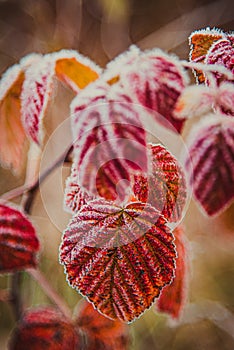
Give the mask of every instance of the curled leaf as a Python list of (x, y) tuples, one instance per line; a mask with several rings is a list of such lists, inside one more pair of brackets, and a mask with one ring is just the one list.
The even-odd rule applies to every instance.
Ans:
[(177, 254), (175, 276), (171, 284), (164, 287), (157, 302), (157, 310), (168, 314), (174, 319), (178, 319), (180, 316), (184, 306), (186, 300), (187, 294), (187, 258), (186, 245), (184, 237), (184, 233), (182, 227), (177, 227), (173, 232), (175, 239), (175, 243)]
[(124, 199), (129, 188), (128, 183), (120, 180), (125, 180), (130, 181), (130, 176), (132, 172), (141, 169), (142, 172), (146, 172), (148, 168), (148, 164), (146, 148), (145, 133), (140, 120), (139, 111), (126, 99), (121, 94), (108, 97), (108, 89), (111, 87), (107, 84), (91, 86), (77, 96), (73, 102), (71, 107), (72, 117), (72, 127), (74, 143), (74, 163), (77, 169), (79, 176), (79, 185), (93, 195), (99, 195), (111, 200)]
[(60, 260), (64, 267), (70, 284), (86, 297), (102, 313), (113, 320), (118, 319), (127, 322), (132, 321), (150, 307), (162, 288), (172, 280), (174, 268), (174, 259), (176, 255), (173, 243), (173, 237), (168, 228), (165, 220), (155, 208), (138, 202), (130, 203), (125, 207), (120, 207), (104, 200), (95, 200), (84, 206), (75, 215), (64, 233), (60, 253)]
[(0, 272), (3, 273), (10, 272), (31, 267), (35, 267), (37, 263), (36, 258), (36, 254), (39, 249), (39, 242), (37, 238), (35, 230), (31, 223), (26, 216), (19, 211), (8, 206), (4, 205), (0, 205)]
[(190, 178), (190, 183), (195, 197), (204, 210), (209, 215), (214, 215), (224, 210), (231, 202), (234, 196), (234, 133), (234, 122), (231, 117), (217, 116), (217, 115), (213, 118), (208, 118), (202, 123), (197, 126), (192, 132), (190, 137), (189, 156), (185, 165)]
[(80, 348), (80, 337), (71, 322), (65, 318), (61, 313), (51, 307), (46, 307), (42, 308), (39, 308), (28, 310), (23, 316), (14, 330), (9, 345), (9, 350), (27, 350), (31, 349), (36, 350), (40, 350), (44, 349), (49, 350), (73, 350)]
[(32, 63), (28, 68), (25, 73), (25, 80), (23, 86), (21, 97), (21, 104), (22, 122), (28, 136), (31, 140), (40, 145), (43, 139), (43, 130), (42, 121), (45, 114), (46, 110), (52, 90), (52, 83), (54, 71), (54, 61), (50, 55), (46, 55), (38, 61)]
[(58, 79), (67, 85), (77, 93), (91, 82), (97, 79), (101, 73), (101, 69), (97, 65), (87, 58), (81, 55), (77, 52), (72, 50), (62, 50), (54, 54), (54, 56), (56, 59), (55, 72)]
[(26, 159), (26, 155), (27, 141), (26, 135), (23, 127), (21, 123), (21, 111), (20, 113), (21, 105), (20, 96), (24, 79), (24, 73), (21, 69), (20, 65), (15, 65), (8, 69), (3, 76), (0, 83), (0, 162), (5, 166), (12, 169), (16, 174), (20, 174)]
[[(213, 43), (225, 37), (225, 34), (221, 31), (220, 30), (215, 28), (211, 29), (209, 28), (205, 28), (207, 29), (204, 29), (192, 32), (189, 38), (190, 52), (190, 60), (196, 62), (203, 63), (209, 50)], [(195, 70), (194, 72), (196, 79), (198, 83), (202, 83), (206, 80), (205, 79), (203, 72)]]
[(138, 200), (150, 204), (160, 211), (165, 218), (171, 222), (176, 222), (180, 220), (182, 216), (182, 212), (186, 201), (186, 187), (185, 176), (181, 167), (175, 157), (164, 147), (160, 145), (154, 145), (150, 144), (149, 149), (152, 161), (152, 168), (151, 173), (147, 178), (141, 175), (135, 175), (134, 178), (135, 181), (134, 186), (134, 194)]
[(82, 300), (82, 305), (80, 306), (78, 311), (78, 315), (75, 322), (78, 327), (84, 332), (86, 340), (86, 350), (128, 350), (130, 342), (130, 338), (127, 326), (123, 322), (110, 320), (110, 319), (103, 316), (98, 311), (93, 308), (92, 304)]

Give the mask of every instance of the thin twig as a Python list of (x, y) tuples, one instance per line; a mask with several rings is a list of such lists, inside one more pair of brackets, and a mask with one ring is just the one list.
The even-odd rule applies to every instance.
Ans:
[(11, 282), (11, 283), (9, 295), (9, 300), (11, 303), (15, 317), (16, 321), (17, 321), (20, 319), (22, 312), (23, 309), (22, 304), (20, 293), (20, 287), (21, 277), (20, 272), (16, 272), (12, 275)]
[(64, 315), (65, 317), (70, 318), (71, 318), (71, 312), (68, 306), (65, 302), (57, 293), (52, 287), (40, 270), (31, 268), (32, 269), (27, 269), (27, 271), (38, 283), (42, 288), (43, 290), (52, 301), (56, 304), (59, 309)]

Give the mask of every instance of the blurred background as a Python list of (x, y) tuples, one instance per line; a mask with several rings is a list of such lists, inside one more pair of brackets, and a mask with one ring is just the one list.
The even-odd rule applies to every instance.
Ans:
[[(134, 43), (143, 49), (158, 47), (168, 52), (173, 52), (183, 59), (187, 59), (189, 51), (187, 38), (192, 31), (210, 26), (220, 28), (226, 31), (234, 30), (234, 0), (173, 0), (146, 1), (138, 0), (14, 0), (0, 0), (0, 74), (27, 54), (33, 52), (46, 53), (62, 49), (74, 49), (87, 56), (103, 67), (113, 58)], [(182, 350), (234, 350), (234, 205), (216, 218), (205, 218), (192, 199), (183, 222), (188, 241), (190, 267), (188, 301), (181, 319), (176, 323), (172, 323), (165, 315), (157, 314), (154, 306), (130, 326), (133, 338), (132, 350), (150, 349), (155, 350), (177, 349)], [(42, 247), (40, 267), (60, 294), (64, 296), (69, 306), (74, 307), (80, 299), (79, 295), (67, 285), (62, 267), (58, 262), (58, 250), (62, 231), (68, 223), (70, 216), (63, 212), (63, 190), (64, 180), (71, 170), (66, 164), (53, 173), (41, 186), (32, 209), (32, 219), (37, 228)], [(72, 92), (61, 85), (57, 85), (45, 121), (46, 139), (49, 140), (52, 132), (68, 115), (70, 102), (74, 96)], [(38, 285), (25, 273), (22, 278), (23, 298), (26, 306), (51, 303)], [(0, 349), (6, 349), (7, 339), (14, 324), (14, 319), (10, 305), (0, 302)], [(7, 169), (0, 168), (0, 195), (24, 183), (24, 175), (16, 177)], [(64, 145), (58, 133), (46, 150), (46, 162), (54, 159)], [(0, 289), (8, 288), (9, 282), (8, 276), (0, 276)]]

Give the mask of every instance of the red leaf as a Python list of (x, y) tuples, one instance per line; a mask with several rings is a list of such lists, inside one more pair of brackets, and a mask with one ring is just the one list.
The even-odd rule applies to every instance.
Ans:
[(55, 71), (57, 78), (74, 90), (77, 93), (82, 89), (91, 82), (97, 79), (101, 73), (101, 69), (89, 59), (81, 55), (77, 52), (72, 50), (62, 50), (53, 54), (56, 59)]
[(186, 166), (190, 178), (190, 182), (195, 196), (197, 200), (208, 215), (214, 215), (225, 209), (233, 199), (234, 195), (234, 131), (234, 122), (230, 117), (218, 116), (216, 114), (215, 118), (207, 118), (204, 124), (199, 124), (197, 128), (191, 135), (190, 145), (189, 149), (190, 159), (187, 159)]
[(102, 315), (96, 310), (95, 310), (91, 304), (85, 301), (82, 301), (82, 304), (78, 311), (78, 315), (76, 323), (81, 330), (85, 333), (86, 339), (86, 350), (128, 350), (130, 342), (130, 338), (127, 326), (123, 322), (110, 320)]
[[(234, 52), (233, 42), (226, 37), (226, 38), (221, 39), (213, 44), (210, 48), (207, 54), (205, 61), (205, 63), (210, 64), (217, 64), (223, 66), (232, 72), (233, 75), (234, 75)], [(215, 74), (219, 83), (220, 82), (221, 82), (223, 78), (224, 77), (217, 73)], [(234, 80), (234, 76), (233, 77), (233, 81)]]
[(27, 143), (25, 131), (21, 123), (21, 115), (20, 111), (21, 105), (20, 96), (24, 79), (24, 74), (19, 65), (15, 65), (7, 70), (1, 79), (0, 88), (0, 160), (3, 165), (10, 168), (17, 174), (21, 174), (26, 158), (26, 153)]
[(71, 350), (80, 349), (80, 337), (71, 323), (61, 314), (57, 310), (50, 307), (43, 307), (45, 308), (31, 309), (25, 313), (15, 329), (12, 336), (9, 349), (12, 350), (44, 350), (42, 349), (51, 350)]
[(135, 175), (134, 193), (137, 199), (143, 202), (148, 203), (153, 206), (159, 211), (160, 211), (165, 218), (171, 222), (175, 222), (181, 219), (182, 213), (186, 200), (186, 188), (185, 177), (183, 171), (175, 157), (161, 145), (151, 145), (149, 147), (152, 159), (152, 174), (147, 178), (141, 175)]
[(52, 80), (54, 72), (54, 67), (55, 63), (50, 55), (46, 55), (39, 60), (31, 64), (28, 68), (25, 73), (25, 79), (21, 96), (22, 105), (21, 109), (22, 117), (22, 121), (27, 134), (30, 139), (38, 144), (41, 144), (43, 139), (43, 133), (42, 120), (45, 114), (51, 93), (52, 89)]
[(114, 200), (118, 197), (121, 201), (126, 195), (126, 190), (129, 188), (126, 182), (119, 181), (125, 179), (130, 181), (130, 174), (135, 171), (140, 169), (146, 173), (148, 165), (144, 130), (140, 121), (139, 111), (129, 101), (128, 97), (115, 93), (109, 96), (111, 97), (106, 96), (111, 88), (108, 84), (101, 85), (93, 85), (87, 88), (76, 97), (71, 107), (72, 115), (72, 125), (74, 144), (74, 152), (75, 156), (74, 163), (79, 175), (79, 185), (94, 195), (101, 195), (107, 199)]
[(102, 313), (112, 319), (118, 319), (129, 322), (142, 314), (153, 302), (160, 292), (161, 288), (170, 282), (173, 276), (175, 252), (172, 235), (166, 225), (166, 221), (154, 207), (137, 202), (129, 204), (125, 207), (120, 207), (104, 200), (94, 200), (85, 206), (75, 215), (64, 233), (60, 254), (61, 263), (64, 265), (70, 284), (86, 297)]
[(37, 263), (36, 258), (36, 254), (39, 249), (39, 242), (36, 236), (35, 230), (28, 218), (19, 211), (8, 206), (0, 205), (0, 272), (2, 273), (14, 271), (21, 269), (24, 269), (28, 267), (34, 267)]
[[(211, 29), (207, 28), (205, 29), (199, 30), (192, 33), (189, 38), (190, 50), (190, 60), (194, 61), (195, 62), (203, 63), (206, 57), (208, 51), (214, 42), (221, 39), (221, 38), (225, 37), (225, 34), (221, 31), (217, 29)], [(197, 80), (197, 82), (203, 83), (205, 80), (205, 78), (202, 72), (195, 70), (194, 73)]]
[(174, 279), (170, 285), (164, 287), (157, 302), (157, 307), (158, 311), (164, 312), (169, 314), (172, 318), (177, 319), (179, 318), (183, 309), (186, 300), (187, 292), (187, 259), (186, 244), (184, 240), (184, 233), (182, 227), (177, 227), (173, 232), (175, 238), (175, 242), (177, 253), (176, 266), (175, 275)]
[(90, 200), (94, 198), (88, 194), (88, 193), (81, 189), (78, 183), (78, 175), (75, 167), (73, 163), (71, 170), (71, 175), (68, 177), (66, 181), (66, 185), (64, 197), (64, 206), (65, 210), (71, 213), (75, 213), (79, 211), (83, 205), (87, 203)]
[(148, 109), (148, 110), (156, 120), (168, 128), (172, 128), (172, 130), (180, 132), (184, 122), (175, 118), (173, 112), (176, 102), (182, 91), (187, 84), (187, 76), (185, 72), (177, 59), (168, 55), (157, 49), (145, 53), (141, 53), (134, 61), (130, 63), (120, 76), (122, 82), (129, 94), (129, 95), (133, 97), (135, 102), (139, 103)]

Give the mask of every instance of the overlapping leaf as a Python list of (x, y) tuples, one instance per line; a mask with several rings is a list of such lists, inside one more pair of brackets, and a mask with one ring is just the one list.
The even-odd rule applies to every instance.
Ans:
[(146, 202), (158, 209), (166, 219), (172, 222), (175, 222), (181, 219), (183, 209), (185, 205), (186, 197), (186, 188), (185, 177), (182, 169), (175, 157), (164, 147), (160, 145), (155, 145), (149, 144), (149, 150), (151, 155), (152, 165), (152, 174), (147, 178), (141, 175), (135, 175), (134, 192), (137, 199), (143, 202)]
[(130, 337), (127, 326), (123, 322), (110, 320), (102, 315), (96, 310), (93, 307), (89, 302), (83, 301), (81, 306), (78, 311), (78, 315), (75, 322), (82, 331), (84, 332), (86, 340), (86, 350), (128, 350), (130, 342)]
[(51, 350), (71, 350), (80, 349), (80, 337), (71, 322), (56, 310), (51, 307), (46, 307), (42, 308), (38, 308), (27, 311), (19, 322), (12, 335), (9, 345), (9, 350), (40, 350), (44, 349)]
[(145, 136), (145, 132), (141, 124), (139, 112), (121, 93), (108, 96), (110, 86), (105, 83), (98, 85), (94, 85), (79, 94), (74, 100), (71, 108), (74, 145), (74, 153), (75, 157), (74, 161), (79, 177), (79, 185), (95, 196), (98, 194), (107, 199), (114, 200), (118, 198), (124, 199), (128, 188), (128, 184), (122, 180), (130, 180), (130, 173), (140, 169), (145, 173), (148, 168)]
[(177, 100), (188, 81), (187, 76), (185, 72), (177, 59), (166, 54), (159, 50), (153, 50), (148, 52), (139, 52), (138, 55), (125, 64), (120, 75), (120, 80), (135, 102), (139, 103), (143, 106), (147, 108), (148, 112), (151, 112), (154, 118), (159, 122), (167, 127), (180, 132), (184, 121), (176, 119), (173, 115), (173, 110)]
[[(189, 38), (190, 50), (190, 60), (200, 63), (204, 63), (207, 53), (214, 42), (215, 42), (225, 37), (225, 34), (221, 31), (217, 29), (211, 29), (207, 28), (205, 29), (199, 30), (192, 33)], [(197, 82), (203, 83), (205, 80), (205, 76), (204, 78), (203, 72), (199, 71), (195, 70), (197, 71), (194, 71)]]
[(21, 108), (20, 96), (24, 79), (24, 75), (19, 65), (15, 65), (6, 72), (2, 78), (0, 85), (0, 160), (3, 165), (12, 169), (18, 174), (21, 172), (25, 157), (25, 151), (27, 144), (26, 139), (26, 135), (21, 123), (20, 107)]
[(163, 288), (163, 289), (157, 302), (157, 307), (158, 311), (168, 313), (173, 319), (177, 319), (180, 317), (187, 295), (187, 256), (186, 245), (184, 239), (184, 233), (182, 227), (177, 227), (173, 232), (175, 238), (175, 242), (177, 254), (176, 265), (175, 276), (171, 284)]
[(33, 267), (37, 264), (36, 258), (36, 254), (39, 249), (39, 242), (37, 238), (35, 230), (31, 223), (27, 218), (27, 217), (17, 210), (5, 205), (0, 205), (0, 272), (2, 273), (14, 271), (21, 269), (24, 269), (28, 267)]
[(60, 253), (60, 261), (64, 265), (69, 283), (90, 300), (100, 312), (112, 319), (118, 319), (128, 322), (141, 315), (153, 302), (159, 294), (161, 289), (172, 280), (174, 268), (175, 249), (173, 243), (173, 237), (166, 225), (166, 221), (155, 208), (138, 202), (130, 203), (125, 207), (119, 207), (105, 200), (94, 200), (83, 206), (79, 212), (75, 215), (64, 233)]
[(204, 210), (209, 215), (214, 215), (226, 208), (229, 203), (233, 200), (234, 194), (234, 131), (234, 122), (231, 117), (215, 116), (213, 119), (209, 118), (202, 124), (192, 131), (190, 138), (190, 144), (189, 151), (190, 157), (186, 162), (186, 167), (188, 171), (193, 192), (197, 200)]

